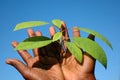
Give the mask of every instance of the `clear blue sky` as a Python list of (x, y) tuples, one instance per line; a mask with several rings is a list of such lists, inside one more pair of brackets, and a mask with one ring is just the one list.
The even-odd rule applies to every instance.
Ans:
[[(16, 58), (20, 60), (22, 60), (15, 50), (14, 51), (11, 45), (11, 42), (15, 40), (19, 42), (26, 38), (27, 36), (26, 29), (14, 32), (13, 31), (14, 28), (16, 24), (21, 22), (35, 20), (39, 20), (46, 21), (50, 22), (53, 19), (60, 18), (58, 19), (64, 20), (69, 28), (71, 28), (76, 25), (92, 29), (102, 34), (107, 38), (109, 39), (113, 46), (113, 51), (104, 43), (101, 40), (97, 39), (96, 40), (104, 49), (108, 58), (108, 68), (105, 70), (103, 66), (98, 62), (97, 61), (96, 66), (95, 73), (97, 80), (120, 80), (120, 41), (120, 14), (120, 1), (118, 0), (0, 0), (0, 38), (0, 80), (24, 80), (17, 70), (10, 66), (4, 63), (7, 58)], [(48, 27), (43, 27), (39, 28), (34, 28), (34, 30), (40, 30), (42, 31), (44, 35), (48, 35)]]

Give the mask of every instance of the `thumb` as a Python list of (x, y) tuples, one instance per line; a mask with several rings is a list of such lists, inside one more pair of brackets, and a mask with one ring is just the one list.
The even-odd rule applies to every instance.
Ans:
[(7, 59), (6, 62), (7, 64), (11, 65), (17, 69), (21, 74), (24, 78), (26, 74), (27, 76), (28, 71), (28, 67), (20, 61), (16, 59)]
[(68, 32), (65, 22), (62, 21), (62, 27), (61, 25), (62, 35), (62, 40), (65, 41), (70, 41)]

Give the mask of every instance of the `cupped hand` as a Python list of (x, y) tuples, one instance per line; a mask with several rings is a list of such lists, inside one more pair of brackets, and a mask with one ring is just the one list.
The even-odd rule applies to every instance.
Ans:
[[(14, 59), (9, 59), (6, 61), (9, 65), (10, 64), (16, 68), (22, 75), (26, 80), (95, 80), (94, 72), (95, 64), (95, 59), (91, 57), (91, 56), (84, 52), (83, 55), (83, 62), (81, 63), (78, 62), (75, 58), (67, 49), (67, 48), (64, 44), (64, 47), (67, 51), (65, 52), (62, 46), (63, 46), (56, 42), (42, 48), (36, 49), (33, 50), (34, 57), (33, 57), (25, 50), (18, 50), (18, 52), (25, 62), (27, 64), (23, 64), (21, 61)], [(70, 41), (68, 33), (66, 26), (64, 22), (62, 22), (62, 29), (61, 29), (63, 33), (62, 40), (65, 41)], [(37, 36), (41, 36), (43, 34), (39, 31), (35, 32), (31, 29), (28, 29), (28, 33), (29, 37)], [(80, 31), (76, 29), (73, 29), (73, 36), (76, 37), (80, 37)], [(53, 36), (56, 32), (54, 28), (55, 27), (50, 27), (50, 34), (52, 38)], [(18, 44), (17, 42), (13, 42), (12, 44), (15, 48)], [(94, 36), (93, 35), (89, 35), (88, 37), (93, 40), (94, 40)]]
[[(67, 51), (68, 52), (64, 53), (63, 54), (62, 62), (60, 63), (61, 65), (61, 69), (62, 69), (65, 80), (95, 80), (94, 72), (95, 64), (95, 59), (90, 56), (90, 55), (85, 52), (83, 52), (83, 62), (81, 63), (79, 63), (71, 53), (67, 50)], [(69, 38), (69, 36), (67, 30), (66, 25), (63, 21), (62, 30), (63, 28), (63, 40), (66, 41), (70, 41)], [(78, 29), (74, 29), (77, 27), (74, 27), (72, 33), (73, 31), (72, 35), (73, 33), (73, 37), (80, 37), (80, 31)], [(89, 39), (94, 40), (94, 37), (91, 33), (88, 37)]]
[[(31, 56), (26, 50), (18, 50), (19, 55), (20, 55), (26, 64), (25, 64), (20, 61), (16, 59), (7, 59), (6, 63), (11, 65), (17, 69), (26, 80), (64, 80), (64, 78), (59, 62), (58, 63), (59, 56), (55, 48), (53, 48), (54, 44), (54, 43), (51, 44), (45, 47), (38, 49), (34, 49), (33, 51), (33, 55), (35, 56)], [(28, 33), (29, 37), (37, 36), (41, 36), (42, 35), (40, 31), (38, 31), (34, 32), (32, 29), (28, 29)], [(51, 37), (55, 32), (54, 33), (55, 29), (54, 31), (52, 27), (50, 30), (51, 34), (50, 32)], [(16, 42), (12, 42), (13, 47), (15, 47), (19, 44)]]

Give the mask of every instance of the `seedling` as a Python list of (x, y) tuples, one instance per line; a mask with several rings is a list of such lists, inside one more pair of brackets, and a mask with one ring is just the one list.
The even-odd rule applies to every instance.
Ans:
[[(81, 64), (82, 60), (82, 55), (83, 55), (81, 50), (85, 51), (86, 52), (101, 63), (106, 69), (107, 67), (107, 59), (106, 55), (104, 51), (100, 45), (94, 41), (90, 40), (89, 38), (79, 37), (72, 37), (71, 40), (72, 38), (71, 42), (65, 41), (63, 41), (63, 42), (71, 53), (71, 54), (75, 56), (76, 60), (78, 60)], [(37, 36), (28, 38), (24, 40), (20, 43), (19, 44), (15, 49), (18, 50), (27, 50), (36, 48), (40, 48), (46, 46), (51, 43), (59, 40), (61, 41), (62, 35), (61, 27), (62, 23), (61, 20), (57, 19), (53, 19), (55, 20), (52, 20), (52, 24), (60, 30), (60, 31), (55, 34), (52, 39), (45, 36)], [(46, 25), (50, 23), (47, 22), (39, 21), (31, 21), (27, 22), (24, 22), (17, 24), (14, 30), (14, 31), (22, 29), (27, 28), (33, 27)], [(77, 27), (79, 28), (75, 28), (85, 32), (89, 33), (97, 37), (107, 44), (111, 49), (113, 49), (111, 43), (102, 35), (95, 31), (85, 28)]]

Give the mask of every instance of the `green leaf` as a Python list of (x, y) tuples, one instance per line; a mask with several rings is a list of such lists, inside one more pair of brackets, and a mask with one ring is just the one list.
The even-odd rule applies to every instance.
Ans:
[(103, 49), (95, 42), (87, 38), (81, 38), (79, 37), (75, 38), (74, 36), (73, 40), (76, 45), (80, 48), (81, 48), (89, 54), (94, 58), (98, 60), (106, 69), (107, 66), (107, 58)]
[(95, 31), (85, 28), (78, 28), (78, 29), (86, 32), (94, 35), (102, 40), (112, 49), (113, 49), (111, 43), (102, 35)]
[(71, 53), (72, 54), (74, 55), (77, 60), (81, 63), (82, 63), (82, 51), (72, 42), (65, 42), (66, 45), (68, 49)]
[(52, 20), (52, 23), (60, 29), (62, 24), (61, 20), (57, 19), (53, 19), (55, 20)]
[(53, 37), (53, 42), (59, 40), (62, 36), (62, 32), (57, 32)]
[(26, 28), (34, 27), (38, 26), (42, 26), (50, 23), (46, 22), (40, 21), (30, 21), (28, 22), (24, 22), (17, 24), (14, 30), (14, 31)]
[(42, 36), (34, 36), (36, 37), (31, 37), (24, 40), (23, 42), (19, 43), (19, 45), (14, 49), (17, 50), (26, 50), (31, 49), (40, 48), (45, 46), (51, 43), (52, 41), (52, 40), (46, 37)]

